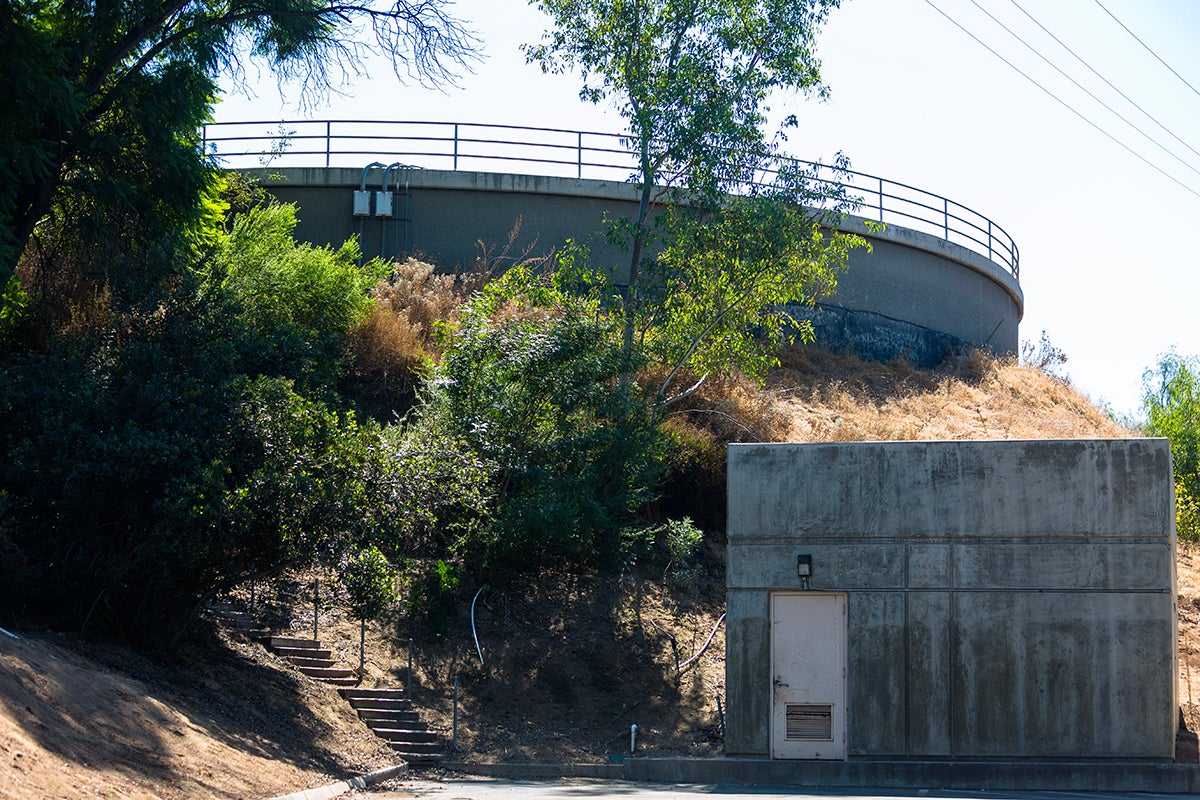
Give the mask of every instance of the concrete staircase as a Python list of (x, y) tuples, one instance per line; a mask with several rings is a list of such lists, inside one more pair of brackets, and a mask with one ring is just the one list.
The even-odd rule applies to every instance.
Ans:
[(337, 686), (340, 694), (356, 711), (360, 719), (409, 764), (434, 764), (443, 760), (445, 747), (437, 733), (430, 730), (402, 688), (359, 688), (356, 670), (337, 666), (330, 650), (321, 646), (318, 640), (274, 635), (262, 626), (253, 615), (225, 606), (211, 606), (210, 610), (223, 624), (262, 644), (276, 655), (290, 663), (301, 673), (316, 680)]
[(270, 650), (290, 663), (301, 673), (317, 680), (339, 686), (355, 686), (358, 680), (355, 670), (347, 667), (335, 667), (335, 661), (330, 650), (322, 648), (319, 640), (274, 636), (266, 636), (263, 642)]
[(357, 712), (360, 718), (378, 736), (388, 741), (389, 745), (409, 763), (436, 763), (442, 759), (444, 748), (436, 733), (429, 730), (428, 725), (420, 720), (419, 715), (402, 688), (343, 688), (338, 691)]

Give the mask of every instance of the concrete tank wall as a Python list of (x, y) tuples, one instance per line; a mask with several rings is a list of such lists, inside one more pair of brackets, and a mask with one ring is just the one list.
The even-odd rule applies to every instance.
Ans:
[[(629, 183), (494, 173), (417, 170), (391, 173), (389, 185), (408, 186), (412, 213), (406, 221), (354, 218), (351, 197), (361, 181), (361, 170), (342, 168), (289, 168), (246, 171), (279, 199), (299, 205), (299, 238), (313, 243), (338, 245), (358, 233), (365, 256), (416, 254), (444, 267), (470, 266), (486, 251), (490, 258), (501, 256), (518, 221), (520, 233), (504, 255), (508, 258), (546, 254), (570, 238), (587, 242), (601, 263), (621, 264), (624, 256), (597, 236), (603, 215), (632, 216), (636, 210), (636, 189)], [(855, 250), (834, 294), (825, 304), (839, 312), (837, 333), (828, 328), (826, 345), (881, 359), (906, 354), (921, 363), (939, 360), (955, 341), (1015, 353), (1024, 299), (1016, 279), (997, 264), (957, 244), (897, 226), (872, 231), (861, 219), (850, 217), (843, 227), (871, 241), (873, 251)], [(378, 189), (381, 175), (375, 170), (367, 186)], [(795, 316), (806, 317), (812, 313), (796, 307)], [(935, 334), (952, 337), (943, 342)]]
[(912, 442), (730, 446), (728, 480), (727, 753), (768, 756), (771, 689), (769, 602), (771, 591), (797, 590), (796, 555), (812, 555), (814, 588), (848, 593), (848, 752), (851, 757), (989, 758), (994, 757), (1173, 758), (1177, 716), (1173, 485), (1168, 442), (1145, 439), (1088, 441)]

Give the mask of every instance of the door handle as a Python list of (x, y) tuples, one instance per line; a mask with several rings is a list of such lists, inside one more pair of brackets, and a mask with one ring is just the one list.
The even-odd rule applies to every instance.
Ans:
[(790, 684), (782, 682), (780, 678), (777, 675), (774, 680), (774, 686), (777, 688), (788, 688)]

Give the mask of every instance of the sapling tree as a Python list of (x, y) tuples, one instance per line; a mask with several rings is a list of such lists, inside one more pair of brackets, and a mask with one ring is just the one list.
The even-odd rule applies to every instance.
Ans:
[(397, 571), (374, 545), (356, 550), (343, 560), (339, 572), (339, 580), (347, 591), (351, 615), (360, 621), (360, 680), (365, 668), (365, 625), (368, 620), (376, 619), (397, 597), (395, 585)]
[[(569, 253), (570, 265), (612, 280), (589, 284), (611, 293), (622, 320), (622, 345), (626, 351), (643, 348), (667, 370), (654, 396), (659, 408), (695, 390), (676, 391), (675, 382), (686, 370), (698, 374), (736, 368), (759, 375), (771, 361), (769, 353), (790, 323), (774, 309), (790, 300), (811, 303), (830, 292), (856, 238), (838, 232), (833, 224), (849, 203), (838, 184), (818, 180), (780, 152), (783, 133), (768, 134), (769, 100), (783, 91), (825, 97), (814, 47), (817, 32), (839, 0), (532, 0), (553, 22), (540, 44), (526, 46), (527, 57), (548, 72), (580, 72), (583, 100), (610, 103), (626, 121), (626, 140), (635, 158), (634, 180), (639, 187), (639, 205), (633, 217), (609, 221), (608, 236), (629, 255), (622, 264), (596, 264), (582, 248)], [(797, 334), (811, 337), (811, 328), (801, 323)], [(782, 128), (795, 127), (795, 117), (788, 117)]]

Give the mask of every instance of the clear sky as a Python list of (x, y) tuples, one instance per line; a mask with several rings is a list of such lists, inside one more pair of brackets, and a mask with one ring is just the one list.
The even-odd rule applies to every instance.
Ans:
[[(818, 47), (833, 97), (823, 103), (796, 97), (775, 98), (774, 111), (797, 114), (801, 128), (790, 136), (792, 154), (826, 161), (842, 150), (854, 169), (927, 189), (975, 209), (1005, 228), (1018, 243), (1025, 303), (1020, 338), (1037, 342), (1043, 330), (1067, 355), (1066, 373), (1083, 392), (1123, 413), (1137, 409), (1142, 372), (1172, 346), (1183, 354), (1200, 354), (1200, 272), (1193, 234), (1200, 233), (1200, 114), (1200, 86), (1200, 0), (844, 0), (821, 35)], [(385, 63), (368, 63), (370, 77), (357, 80), (341, 96), (305, 109), (295, 88), (280, 90), (268, 74), (253, 82), (253, 98), (231, 90), (216, 111), (218, 121), (316, 118), (461, 121), (620, 131), (620, 119), (612, 112), (580, 102), (575, 76), (546, 76), (525, 62), (518, 45), (539, 40), (545, 25), (541, 14), (522, 0), (458, 0), (453, 10), (476, 30), (484, 44), (483, 61), (458, 86), (441, 92), (398, 82)], [(1031, 21), (1031, 16), (1155, 119), (1143, 115)], [(1036, 55), (1040, 52), (1083, 87), (1175, 154), (1164, 152)], [(939, 9), (1073, 109), (1059, 103), (951, 22)], [(1176, 77), (1103, 10), (1107, 9), (1188, 82)], [(1030, 50), (992, 19), (988, 13), (1034, 47)]]

